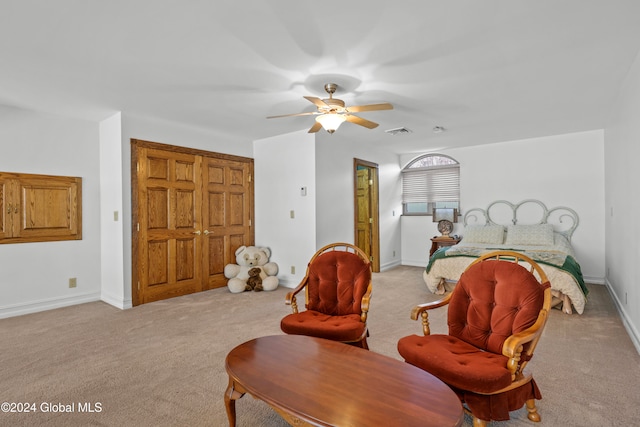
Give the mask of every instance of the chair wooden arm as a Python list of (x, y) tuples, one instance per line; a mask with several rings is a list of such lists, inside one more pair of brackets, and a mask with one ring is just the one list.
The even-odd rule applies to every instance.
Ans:
[(442, 298), (438, 300), (431, 302), (418, 305), (413, 308), (411, 314), (411, 320), (417, 320), (420, 315), (422, 321), (423, 333), (425, 336), (430, 334), (430, 330), (427, 311), (433, 309), (448, 305), (453, 293), (449, 293)]
[(447, 305), (449, 302), (452, 294), (450, 293), (438, 300), (431, 302), (418, 305), (413, 308), (411, 314), (411, 320), (417, 320), (419, 315), (424, 311), (441, 307)]
[(296, 288), (286, 294), (285, 301), (285, 305), (291, 305), (293, 313), (298, 313), (298, 309), (296, 299), (296, 295), (300, 292), (306, 287), (308, 280), (308, 275), (305, 276)]
[(520, 363), (522, 351), (524, 344), (531, 342), (527, 354), (531, 356), (542, 334), (543, 328), (546, 322), (548, 314), (548, 310), (542, 309), (535, 324), (523, 331), (508, 337), (503, 344), (502, 354), (508, 358), (507, 367), (511, 373), (513, 382), (517, 376), (521, 374), (528, 360), (526, 360)]
[(368, 286), (367, 290), (363, 296), (361, 302), (361, 322), (366, 323), (370, 302), (372, 290), (372, 283), (370, 282)]

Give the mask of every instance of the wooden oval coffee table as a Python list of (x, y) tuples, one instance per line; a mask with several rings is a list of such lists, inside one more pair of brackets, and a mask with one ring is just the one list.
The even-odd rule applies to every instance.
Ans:
[(459, 399), (451, 389), (438, 379), (425, 371), (403, 362), (377, 353), (341, 343), (312, 337), (293, 335), (278, 335), (258, 338), (237, 346), (226, 357), (226, 368), (229, 378), (229, 385), (225, 393), (225, 403), (230, 426), (234, 427), (236, 422), (235, 401), (247, 393), (269, 404), (292, 425), (368, 427), (373, 426), (461, 426), (463, 418), (463, 411)]

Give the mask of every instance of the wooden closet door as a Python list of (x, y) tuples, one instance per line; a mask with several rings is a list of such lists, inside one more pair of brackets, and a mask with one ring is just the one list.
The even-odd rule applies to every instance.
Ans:
[(224, 266), (235, 261), (235, 251), (240, 245), (254, 245), (253, 212), (253, 159), (133, 139), (132, 144), (132, 226), (133, 279), (132, 300), (134, 305), (219, 287), (226, 286), (227, 280), (224, 276)]
[(137, 244), (138, 250), (138, 303), (144, 303), (202, 291), (202, 282), (201, 215), (201, 156), (147, 148), (140, 148), (138, 155), (138, 220), (139, 228)]
[(238, 247), (245, 245), (251, 245), (253, 241), (252, 212), (253, 190), (251, 179), (252, 170), (250, 163), (219, 158), (203, 157), (203, 195), (202, 212), (204, 232), (204, 288), (209, 289), (226, 286), (227, 280), (224, 276), (224, 266), (230, 263), (236, 264), (235, 252)]

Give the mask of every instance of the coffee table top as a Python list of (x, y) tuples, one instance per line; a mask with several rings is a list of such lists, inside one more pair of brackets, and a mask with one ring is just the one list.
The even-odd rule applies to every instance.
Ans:
[(448, 386), (432, 375), (414, 366), (380, 354), (334, 341), (298, 335), (277, 335), (258, 338), (239, 345), (228, 354), (226, 360), (226, 369), (231, 379), (241, 385), (250, 394), (276, 408), (313, 425), (322, 426), (349, 426), (400, 425), (405, 427), (414, 426), (460, 426), (463, 419), (462, 406), (457, 396)]

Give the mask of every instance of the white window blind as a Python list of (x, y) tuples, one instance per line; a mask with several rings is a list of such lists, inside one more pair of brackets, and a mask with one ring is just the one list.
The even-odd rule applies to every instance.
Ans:
[(447, 165), (447, 166), (411, 169), (403, 171), (403, 203), (422, 203), (445, 202), (457, 202), (460, 196), (459, 181), (459, 165)]

